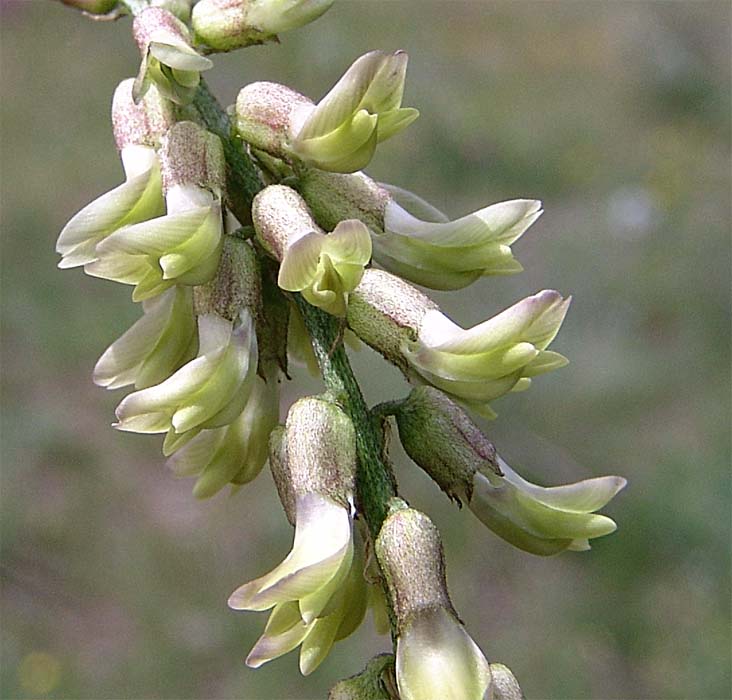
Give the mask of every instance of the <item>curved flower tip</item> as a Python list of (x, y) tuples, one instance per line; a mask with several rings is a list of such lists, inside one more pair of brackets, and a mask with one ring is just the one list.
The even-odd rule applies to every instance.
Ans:
[(186, 26), (170, 12), (160, 7), (149, 7), (135, 17), (133, 28), (134, 35), (142, 56), (142, 63), (133, 88), (133, 95), (136, 101), (140, 100), (151, 84), (155, 84), (159, 91), (168, 99), (183, 106), (191, 101), (200, 81), (200, 73), (213, 67), (213, 63), (209, 59), (202, 56), (193, 48), (190, 35)]
[(565, 366), (568, 361), (563, 355), (545, 349), (557, 334), (572, 298), (563, 299), (557, 291), (545, 290), (519, 302), (496, 316), (470, 329), (462, 329), (437, 310), (427, 311), (422, 320), (416, 341), (404, 341), (402, 348), (405, 358), (422, 379), (488, 415), (492, 414), (489, 402), (511, 391), (517, 391), (527, 388), (532, 377)]
[(121, 430), (144, 433), (168, 433), (163, 452), (170, 454), (185, 441), (196, 436), (203, 428), (218, 428), (229, 424), (242, 412), (247, 401), (257, 363), (257, 345), (251, 315), (245, 309), (236, 325), (212, 313), (198, 316), (199, 353), (196, 358), (187, 363), (162, 383), (130, 394), (119, 405), (116, 411), (118, 422), (114, 426)]
[[(179, 209), (173, 213), (119, 229), (96, 246), (97, 259), (85, 266), (85, 271), (91, 275), (135, 286), (132, 300), (141, 301), (161, 293), (175, 284), (200, 285), (210, 280), (215, 274), (221, 251), (223, 225), (220, 201), (198, 187), (196, 192), (184, 193), (177, 188), (168, 194), (169, 209)], [(179, 201), (183, 195), (189, 200), (183, 209)]]
[(513, 274), (523, 269), (513, 255), (510, 247), (542, 213), (541, 202), (534, 200), (512, 200), (492, 205), (452, 221), (411, 193), (386, 185), (382, 185), (392, 196), (384, 211), (383, 232), (374, 234), (374, 255), (377, 263), (388, 270), (418, 284), (435, 289), (450, 290), (463, 288), (482, 276)]
[(491, 685), (491, 673), (489, 665), (481, 651), (452, 613), (443, 607), (419, 610), (404, 625), (397, 641), (396, 664), (396, 678), (401, 700), (484, 700)]
[(301, 604), (297, 601), (282, 602), (276, 604), (263, 633), (247, 657), (247, 664), (255, 668), (300, 646), (299, 668), (303, 675), (309, 675), (320, 665), (336, 642), (352, 634), (362, 622), (370, 599), (369, 592), (363, 573), (363, 560), (355, 550), (346, 577), (331, 591), (327, 602), (320, 613), (307, 622), (303, 615)]
[(93, 377), (95, 384), (112, 390), (131, 384), (140, 389), (149, 387), (166, 379), (187, 360), (195, 356), (196, 328), (192, 305), (192, 295), (189, 288), (174, 287), (154, 299), (143, 302), (144, 315), (126, 332), (105, 351), (96, 364)]
[(568, 549), (578, 551), (590, 549), (588, 540), (610, 534), (616, 530), (616, 523), (608, 517), (595, 512), (606, 505), (627, 483), (624, 478), (617, 476), (598, 477), (563, 486), (541, 487), (525, 480), (499, 458), (502, 477), (492, 473), (475, 472), (469, 507), (480, 520), (502, 538), (520, 549), (539, 555), (552, 555)]
[(203, 431), (177, 451), (168, 461), (167, 465), (179, 477), (198, 476), (192, 493), (198, 498), (209, 498), (229, 483), (240, 485), (252, 481), (260, 472), (267, 460), (269, 435), (279, 421), (279, 393), (276, 377), (272, 376), (267, 382), (257, 376), (253, 379), (253, 387), (243, 411), (230, 425), (216, 429)]
[(357, 59), (343, 76), (315, 108), (301, 112), (300, 124), (292, 123), (290, 127), (292, 152), (307, 165), (333, 172), (352, 172), (362, 169), (370, 162), (377, 144), (396, 134), (417, 118), (418, 110), (401, 107), (408, 56), (402, 51), (391, 53), (373, 51)]
[(306, 234), (287, 246), (280, 268), (277, 285), (288, 291), (299, 291), (308, 302), (336, 316), (345, 316), (348, 295), (358, 284), (371, 257), (371, 238), (364, 224), (356, 220), (341, 221), (333, 232), (327, 235), (314, 231)]
[(97, 258), (96, 247), (98, 243), (120, 228), (148, 220), (165, 213), (160, 167), (153, 148), (136, 145), (130, 145), (122, 150), (122, 157), (127, 179), (123, 184), (102, 195), (75, 214), (62, 230), (57, 241), (56, 250), (63, 258), (58, 265), (62, 269), (76, 267), (93, 262)]
[(307, 493), (296, 500), (295, 535), (292, 551), (282, 563), (269, 573), (238, 588), (229, 598), (229, 607), (238, 610), (264, 610), (285, 602), (298, 601), (301, 616), (306, 625), (321, 613), (325, 605), (346, 577), (353, 555), (352, 528), (350, 514), (346, 508), (327, 497), (316, 493)]

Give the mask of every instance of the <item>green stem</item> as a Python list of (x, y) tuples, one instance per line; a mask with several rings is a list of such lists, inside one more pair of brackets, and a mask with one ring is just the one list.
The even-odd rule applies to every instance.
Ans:
[(314, 351), (319, 364), (324, 382), (328, 390), (351, 418), (355, 428), (359, 466), (357, 474), (358, 502), (373, 540), (377, 537), (383, 521), (388, 513), (388, 504), (391, 498), (396, 495), (396, 482), (392, 471), (384, 457), (383, 441), (379, 433), (379, 423), (368, 410), (346, 354), (342, 341), (342, 329), (336, 318), (310, 305), (297, 294), (296, 302), (312, 340)]

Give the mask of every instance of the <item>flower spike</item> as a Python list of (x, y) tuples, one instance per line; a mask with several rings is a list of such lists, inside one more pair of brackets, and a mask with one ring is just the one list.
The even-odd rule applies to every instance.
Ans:
[(441, 212), (411, 192), (383, 183), (377, 183), (363, 173), (339, 174), (310, 170), (301, 176), (298, 187), (320, 225), (328, 227), (335, 218), (360, 217), (371, 230), (375, 262), (387, 270), (407, 280), (433, 289), (450, 290), (463, 288), (482, 276), (512, 274), (522, 270), (510, 247), (542, 213), (540, 201), (519, 199), (497, 203), (451, 221)]

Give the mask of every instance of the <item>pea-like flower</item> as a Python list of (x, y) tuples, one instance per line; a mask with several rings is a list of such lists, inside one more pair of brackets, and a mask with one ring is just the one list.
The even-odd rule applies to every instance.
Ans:
[(541, 216), (541, 201), (526, 199), (516, 199), (494, 204), (453, 220), (413, 193), (385, 183), (377, 183), (363, 173), (340, 174), (311, 170), (301, 176), (298, 187), (320, 225), (328, 227), (337, 219), (360, 217), (372, 232), (374, 261), (381, 267), (407, 280), (433, 289), (450, 290), (463, 288), (482, 276), (514, 274), (524, 269), (512, 254), (511, 245)]
[(558, 332), (570, 301), (555, 291), (545, 290), (523, 300), (490, 319), (469, 329), (463, 329), (444, 315), (433, 301), (404, 281), (384, 271), (367, 269), (359, 286), (350, 295), (347, 319), (350, 327), (359, 337), (399, 367), (413, 381), (432, 384), (488, 417), (496, 416), (488, 403), (509, 392), (527, 389), (532, 377), (563, 366), (568, 362), (564, 356), (546, 349)]
[(192, 492), (197, 498), (209, 498), (231, 482), (235, 486), (249, 483), (259, 474), (267, 460), (269, 435), (279, 422), (279, 392), (276, 373), (272, 371), (266, 381), (258, 376), (254, 378), (252, 388), (243, 411), (230, 425), (212, 430), (204, 430), (177, 451), (168, 461), (168, 465), (178, 477), (198, 476)]
[(616, 530), (617, 524), (610, 518), (595, 512), (607, 504), (627, 483), (624, 478), (617, 476), (597, 477), (562, 486), (542, 487), (525, 480), (498, 457), (502, 477), (488, 471), (476, 471), (468, 503), (471, 510), (481, 521), (497, 534), (518, 548), (538, 555), (550, 555), (566, 550), (581, 551), (591, 549), (588, 540), (610, 534)]
[(62, 257), (58, 267), (69, 268), (88, 264), (96, 259), (96, 245), (111, 233), (125, 226), (157, 217), (164, 213), (165, 208), (160, 167), (155, 149), (161, 137), (174, 122), (172, 110), (157, 90), (150, 90), (138, 106), (133, 103), (131, 91), (133, 79), (122, 81), (115, 91), (112, 110), (115, 140), (122, 162), (126, 178), (125, 182), (99, 197), (75, 214), (62, 231), (58, 239), (56, 249)]
[(136, 101), (141, 99), (152, 83), (169, 100), (177, 104), (184, 105), (191, 101), (200, 81), (200, 73), (213, 67), (212, 61), (198, 53), (193, 47), (189, 32), (185, 24), (168, 11), (159, 7), (148, 7), (136, 16), (133, 25), (133, 34), (142, 56), (142, 63), (132, 91)]
[(227, 51), (276, 39), (278, 33), (297, 28), (315, 20), (330, 8), (334, 0), (201, 0), (193, 7), (192, 24), (197, 38), (212, 48), (221, 51)]
[(612, 533), (617, 527), (609, 517), (594, 513), (609, 502), (626, 484), (625, 479), (617, 476), (598, 477), (563, 486), (545, 488), (526, 481), (505, 463), (497, 453), (495, 447), (462, 409), (435, 387), (422, 386), (413, 389), (408, 398), (399, 403), (395, 413), (401, 442), (409, 457), (430, 475), (444, 492), (460, 503), (467, 503), (478, 518), (498, 535), (518, 548), (540, 555), (552, 555), (568, 549), (579, 550), (589, 549), (589, 539)]
[(357, 59), (339, 81), (317, 105), (295, 91), (273, 83), (256, 83), (243, 87), (238, 96), (236, 106), (236, 126), (241, 137), (253, 146), (279, 158), (332, 172), (353, 172), (366, 166), (370, 161), (378, 144), (406, 128), (418, 115), (418, 110), (401, 107), (408, 56), (403, 52), (388, 53), (372, 51)]
[(132, 297), (135, 302), (157, 295), (175, 284), (200, 285), (214, 277), (219, 262), (223, 231), (223, 222), (221, 201), (224, 177), (224, 157), (220, 139), (191, 122), (178, 122), (164, 137), (160, 152), (167, 209), (167, 215), (119, 229), (96, 246), (97, 259), (84, 268), (88, 274), (136, 286)]
[(345, 316), (349, 293), (358, 285), (371, 256), (371, 239), (365, 225), (356, 219), (339, 222), (331, 233), (326, 235), (315, 223), (305, 203), (295, 191), (283, 185), (273, 185), (260, 192), (253, 203), (252, 216), (257, 234), (264, 247), (281, 262), (277, 283), (283, 290), (300, 292), (308, 302), (334, 315)]
[(481, 700), (495, 696), (490, 667), (481, 650), (468, 634), (456, 615), (448, 594), (441, 538), (436, 528), (426, 515), (402, 505), (392, 505), (390, 514), (384, 522), (375, 544), (375, 551), (385, 577), (397, 624), (396, 679), (401, 700)]
[(363, 618), (367, 598), (362, 565), (354, 551), (353, 505), (355, 482), (355, 431), (349, 418), (331, 402), (318, 398), (306, 398), (296, 402), (289, 412), (285, 429), (273, 432), (271, 442), (270, 465), (286, 514), (295, 527), (294, 543), (291, 551), (284, 561), (269, 573), (238, 588), (230, 597), (229, 604), (233, 609), (258, 611), (274, 608), (263, 634), (249, 655), (247, 664), (256, 667), (301, 645), (300, 668), (304, 674), (311, 672), (323, 659), (335, 641), (351, 633)]
[(174, 287), (155, 298), (143, 302), (144, 315), (102, 354), (94, 369), (94, 383), (113, 390), (133, 383), (138, 390), (161, 382), (167, 378), (187, 360), (195, 355), (196, 337), (196, 325), (193, 311), (191, 289), (183, 287)]
[(203, 314), (198, 317), (199, 350), (197, 357), (184, 365), (162, 383), (132, 393), (119, 404), (116, 411), (118, 422), (114, 425), (120, 430), (143, 433), (167, 433), (163, 451), (168, 455), (206, 428), (218, 428), (228, 425), (240, 415), (246, 406), (257, 365), (257, 344), (250, 312), (244, 309), (238, 322), (233, 323), (214, 314)]

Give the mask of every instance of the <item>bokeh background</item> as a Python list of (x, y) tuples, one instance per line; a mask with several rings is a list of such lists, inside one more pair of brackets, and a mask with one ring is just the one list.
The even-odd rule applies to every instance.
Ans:
[[(530, 699), (730, 699), (730, 2), (466, 2), (343, 0), (316, 24), (283, 36), (283, 43), (218, 57), (208, 79), (224, 104), (232, 103), (240, 86), (260, 78), (284, 82), (315, 98), (323, 94), (355, 57), (373, 48), (406, 49), (411, 58), (405, 104), (419, 106), (423, 115), (408, 131), (383, 145), (369, 170), (374, 176), (414, 190), (454, 216), (507, 197), (543, 198), (546, 213), (514, 248), (526, 271), (512, 278), (483, 280), (461, 293), (435, 295), (456, 320), (471, 324), (546, 286), (576, 295), (556, 348), (572, 358), (571, 366), (538, 380), (529, 392), (496, 401), (499, 418), (484, 427), (509, 463), (547, 485), (608, 473), (625, 474), (630, 485), (607, 510), (621, 526), (587, 553), (542, 560), (512, 549), (450, 503), (395, 445), (394, 455), (403, 494), (432, 517), (444, 533), (451, 593), (472, 634), (490, 658), (510, 664)], [(337, 647), (313, 677), (300, 678), (294, 653), (253, 672), (242, 663), (266, 616), (228, 611), (225, 598), (238, 584), (268, 570), (287, 553), (292, 539), (266, 472), (239, 494), (197, 503), (188, 481), (174, 480), (164, 467), (157, 438), (117, 433), (109, 427), (119, 395), (92, 386), (91, 370), (97, 357), (138, 315), (126, 288), (56, 268), (55, 238), (72, 213), (122, 180), (107, 114), (113, 87), (138, 69), (127, 20), (97, 24), (52, 1), (2, 1), (2, 513), (2, 697), (100, 700), (322, 698), (337, 679), (359, 671), (368, 656), (388, 648), (369, 623)], [(365, 349), (353, 358), (370, 402), (406, 394), (407, 386), (375, 354)], [(319, 386), (301, 370), (286, 390), (286, 401)]]

